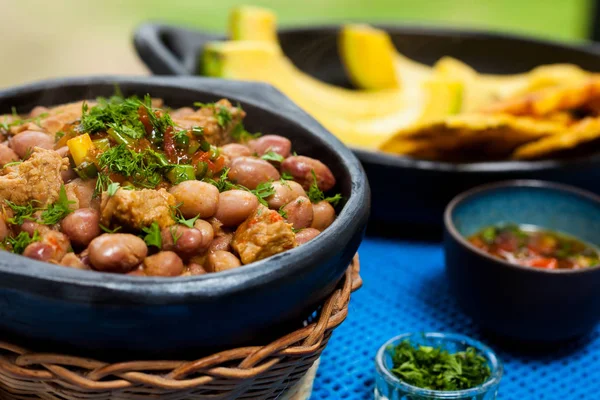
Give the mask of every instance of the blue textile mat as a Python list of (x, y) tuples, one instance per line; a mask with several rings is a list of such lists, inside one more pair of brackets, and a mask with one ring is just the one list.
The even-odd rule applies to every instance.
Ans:
[(500, 384), (499, 400), (549, 400), (600, 399), (600, 327), (586, 337), (551, 347), (546, 350), (526, 353), (486, 334), (468, 317), (461, 312), (449, 291), (444, 272), (443, 248), (441, 244), (402, 241), (368, 237), (359, 249), (364, 286), (352, 296), (347, 320), (336, 330), (323, 354), (311, 400), (338, 399), (362, 400), (373, 399), (374, 377), (374, 356), (379, 347), (389, 338), (405, 332), (433, 331), (461, 333), (482, 341), (496, 351), (504, 365), (504, 375)]

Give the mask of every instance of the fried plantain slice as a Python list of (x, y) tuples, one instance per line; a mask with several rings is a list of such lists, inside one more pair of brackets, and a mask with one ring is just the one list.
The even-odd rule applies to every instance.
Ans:
[(514, 96), (505, 100), (499, 101), (484, 107), (482, 111), (490, 114), (501, 113), (522, 116), (528, 115), (533, 116), (544, 116), (556, 112), (577, 109), (583, 107), (587, 104), (600, 98), (600, 77), (596, 75), (582, 81), (576, 80), (570, 83), (555, 86), (547, 87), (531, 92), (520, 95)]
[(600, 137), (600, 118), (587, 117), (569, 127), (566, 131), (560, 134), (542, 138), (533, 142), (525, 144), (517, 148), (513, 154), (513, 158), (518, 159), (532, 159), (541, 158), (560, 151), (571, 149), (583, 143), (592, 141)]
[(402, 130), (382, 144), (380, 150), (390, 153), (430, 159), (449, 159), (456, 160), (462, 150), (467, 154), (467, 149), (479, 148), (484, 149), (493, 158), (509, 157), (515, 148), (525, 143), (537, 140), (543, 137), (558, 134), (568, 129), (563, 122), (539, 120), (527, 117), (518, 117), (507, 115), (464, 114), (447, 117), (430, 123), (421, 124)]

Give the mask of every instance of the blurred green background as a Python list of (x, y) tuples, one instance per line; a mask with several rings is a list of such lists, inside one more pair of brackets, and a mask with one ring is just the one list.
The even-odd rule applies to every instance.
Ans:
[(102, 73), (111, 74), (148, 74), (132, 48), (131, 35), (136, 26), (147, 20), (161, 21), (209, 30), (225, 32), (228, 11), (233, 5), (250, 4), (270, 7), (278, 13), (281, 25), (310, 24), (331, 21), (363, 21), (429, 23), (514, 32), (561, 40), (575, 41), (584, 39), (588, 36), (593, 0), (326, 0), (256, 0), (243, 2), (227, 0), (58, 0), (51, 2), (40, 0), (0, 0), (3, 19), (0, 25), (3, 40), (0, 46), (3, 72), (0, 76), (0, 87), (51, 77)]

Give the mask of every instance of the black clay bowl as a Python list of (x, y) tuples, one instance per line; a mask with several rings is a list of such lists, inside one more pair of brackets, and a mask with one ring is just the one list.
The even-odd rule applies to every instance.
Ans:
[[(483, 162), (464, 164), (426, 161), (358, 149), (352, 149), (362, 163), (369, 178), (373, 195), (372, 219), (378, 222), (409, 224), (433, 227), (441, 231), (443, 210), (448, 202), (458, 193), (481, 184), (510, 179), (538, 179), (562, 182), (600, 192), (600, 153), (596, 153), (569, 159), (528, 162)], [(593, 71), (600, 71), (600, 52), (587, 48), (513, 35), (468, 30), (414, 26), (378, 25), (390, 34), (397, 49), (405, 55), (423, 63), (431, 64), (446, 55), (462, 60), (481, 72), (503, 74), (524, 72), (542, 64), (559, 63), (572, 63)], [(198, 56), (208, 40), (222, 40), (224, 36), (159, 24), (145, 24), (135, 32), (135, 49), (148, 67), (157, 74), (196, 75)], [(338, 55), (337, 43), (339, 26), (317, 26), (285, 29), (279, 31), (279, 39), (284, 52), (300, 69), (324, 81), (342, 86), (350, 86)]]
[(144, 77), (92, 77), (53, 80), (0, 91), (0, 113), (10, 113), (13, 106), (20, 112), (27, 112), (37, 104), (48, 106), (88, 98), (112, 95), (116, 83), (125, 95), (149, 93), (165, 100), (165, 104), (174, 107), (189, 105), (195, 101), (208, 102), (225, 97), (241, 104), (248, 114), (245, 122), (250, 130), (277, 133), (290, 138), (297, 152), (325, 160), (339, 181), (337, 188), (347, 200), (334, 223), (316, 239), (300, 247), (239, 269), (201, 276), (172, 278), (142, 278), (79, 270), (42, 263), (0, 251), (0, 332), (2, 336), (39, 350), (64, 351), (113, 359), (137, 358), (186, 358), (234, 346), (264, 342), (276, 335), (297, 327), (333, 289), (352, 259), (362, 238), (369, 211), (369, 187), (363, 171), (356, 157), (333, 136), (276, 90), (265, 84), (204, 79)]
[(530, 224), (572, 235), (593, 245), (600, 247), (600, 197), (585, 191), (564, 185), (540, 181), (511, 181), (481, 186), (457, 196), (448, 206), (444, 214), (446, 271), (451, 286), (462, 308), (476, 321), (486, 328), (502, 336), (523, 341), (545, 342), (569, 339), (589, 332), (600, 319), (600, 267), (574, 270), (551, 270), (527, 267), (509, 263), (489, 255), (469, 243), (466, 238), (491, 225), (510, 222), (521, 224)]

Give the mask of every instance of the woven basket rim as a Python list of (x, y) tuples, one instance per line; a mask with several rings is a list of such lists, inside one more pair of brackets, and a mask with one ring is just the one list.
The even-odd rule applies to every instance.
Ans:
[(73, 390), (92, 391), (113, 391), (142, 386), (147, 389), (168, 390), (187, 390), (221, 381), (234, 382), (253, 379), (277, 372), (279, 368), (286, 368), (286, 359), (302, 359), (309, 367), (319, 357), (333, 330), (343, 322), (347, 315), (350, 294), (362, 286), (362, 281), (359, 274), (360, 266), (358, 255), (355, 255), (343, 278), (334, 292), (323, 302), (316, 320), (299, 329), (281, 337), (264, 346), (249, 346), (226, 350), (194, 360), (170, 360), (132, 361), (113, 363), (108, 363), (93, 359), (53, 353), (38, 353), (4, 341), (0, 341), (0, 388), (10, 380), (17, 380), (21, 382), (56, 382)]

